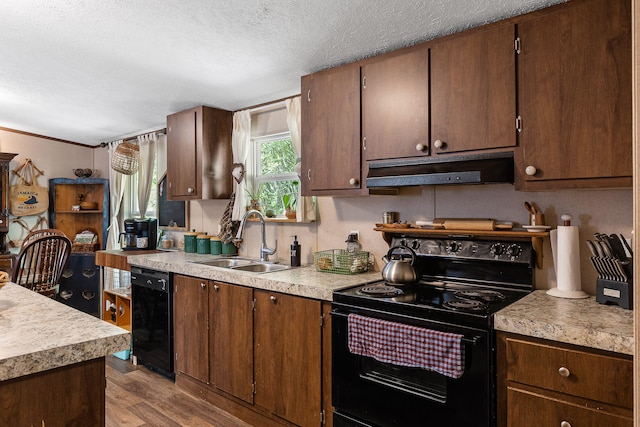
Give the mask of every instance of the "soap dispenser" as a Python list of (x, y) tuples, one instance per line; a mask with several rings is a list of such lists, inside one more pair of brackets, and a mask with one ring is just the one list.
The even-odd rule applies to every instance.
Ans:
[(297, 235), (295, 235), (294, 240), (290, 247), (290, 262), (292, 267), (299, 267), (301, 264), (301, 259), (300, 246), (297, 240)]

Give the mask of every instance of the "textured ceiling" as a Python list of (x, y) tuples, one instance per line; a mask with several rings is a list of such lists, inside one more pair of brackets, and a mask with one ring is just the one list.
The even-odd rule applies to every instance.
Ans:
[(560, 0), (245, 0), (116, 0), (96, 1), (74, 0), (2, 0), (0, 20), (0, 126), (90, 145), (164, 125), (165, 115), (198, 105), (208, 105), (230, 110), (235, 110), (299, 93), (300, 77), (312, 72), (564, 1)]

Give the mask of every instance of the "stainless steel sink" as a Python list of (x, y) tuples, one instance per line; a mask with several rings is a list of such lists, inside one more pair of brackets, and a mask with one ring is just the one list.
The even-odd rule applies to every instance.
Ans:
[(265, 273), (279, 271), (289, 269), (289, 266), (285, 265), (244, 258), (232, 257), (226, 258), (218, 258), (206, 261), (193, 261), (197, 264), (230, 269), (244, 271), (260, 273)]
[(233, 266), (233, 270), (239, 270), (243, 271), (263, 273), (279, 271), (288, 269), (289, 266), (281, 264), (266, 263), (262, 262), (258, 262), (250, 264), (234, 267)]
[(205, 261), (195, 261), (199, 264), (212, 266), (217, 267), (229, 268), (246, 265), (255, 262), (249, 259), (241, 258), (229, 257), (231, 258), (218, 258), (213, 260)]

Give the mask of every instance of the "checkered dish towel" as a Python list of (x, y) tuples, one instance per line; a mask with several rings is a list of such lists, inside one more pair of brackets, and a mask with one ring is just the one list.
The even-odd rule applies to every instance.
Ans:
[(462, 335), (432, 330), (353, 314), (348, 314), (348, 345), (351, 353), (371, 357), (381, 362), (410, 367), (418, 367), (434, 371), (452, 378), (460, 378), (464, 372), (464, 354), (462, 344)]

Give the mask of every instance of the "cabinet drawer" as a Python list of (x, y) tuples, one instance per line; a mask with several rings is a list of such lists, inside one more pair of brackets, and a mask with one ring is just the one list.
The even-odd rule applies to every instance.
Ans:
[(506, 342), (507, 380), (516, 382), (611, 404), (627, 408), (633, 408), (633, 361), (629, 359), (592, 353), (509, 338)]
[[(594, 408), (590, 408), (550, 398), (531, 392), (514, 388), (509, 388), (507, 394), (508, 404), (508, 427), (570, 426), (577, 427), (584, 427), (588, 426), (597, 427), (603, 426), (614, 427), (633, 427), (633, 417), (626, 417), (604, 412)], [(560, 424), (564, 422), (569, 424)]]

